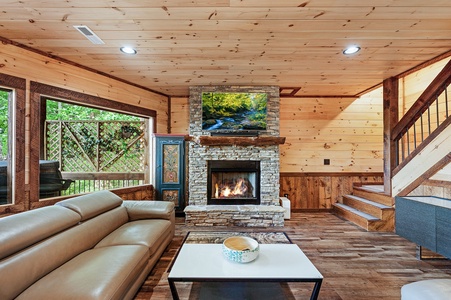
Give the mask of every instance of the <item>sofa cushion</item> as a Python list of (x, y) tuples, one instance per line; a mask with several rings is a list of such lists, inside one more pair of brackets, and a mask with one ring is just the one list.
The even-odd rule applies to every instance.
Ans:
[(59, 207), (51, 206), (25, 212), (18, 214), (0, 218), (0, 249), (0, 260), (31, 245), (77, 224), (81, 219), (79, 215), (69, 210)]
[(81, 221), (87, 220), (121, 205), (123, 200), (120, 197), (109, 191), (105, 190), (72, 198), (58, 202), (56, 205), (62, 206), (70, 209), (78, 213), (81, 217)]
[[(117, 207), (94, 218), (41, 241), (0, 261), (0, 299), (11, 299), (15, 297), (26, 288), (49, 273), (83, 252), (92, 248), (103, 238), (128, 221), (128, 216), (125, 208), (121, 207)], [(69, 212), (79, 216), (66, 208), (59, 208)]]
[(174, 210), (175, 206), (173, 202), (163, 201), (137, 201), (125, 200), (122, 205), (127, 209), (130, 221), (142, 219), (146, 219), (157, 218), (163, 219), (170, 220)]
[(161, 219), (155, 219), (151, 220), (140, 220), (126, 223), (111, 233), (103, 239), (95, 246), (96, 248), (112, 246), (113, 245), (145, 245), (149, 250), (150, 255), (154, 254), (156, 250), (165, 239), (170, 234), (173, 227), (170, 221)]
[(146, 265), (149, 258), (148, 248), (140, 245), (125, 245), (118, 246), (98, 248), (86, 251), (66, 263), (38, 281), (18, 296), (17, 299), (49, 300), (56, 299), (74, 300), (107, 299), (123, 299), (129, 289), (135, 282)]

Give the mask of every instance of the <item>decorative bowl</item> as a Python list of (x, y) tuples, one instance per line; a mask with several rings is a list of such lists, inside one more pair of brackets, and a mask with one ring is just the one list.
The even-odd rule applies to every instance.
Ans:
[(246, 263), (250, 262), (254, 260), (258, 257), (259, 253), (259, 245), (257, 241), (249, 237), (241, 236), (233, 236), (224, 240), (222, 247), (223, 253), (226, 258), (232, 261), (240, 263)]

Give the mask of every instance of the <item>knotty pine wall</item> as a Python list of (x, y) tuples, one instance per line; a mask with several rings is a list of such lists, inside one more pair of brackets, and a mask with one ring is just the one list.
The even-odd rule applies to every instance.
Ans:
[[(329, 209), (333, 203), (340, 200), (342, 195), (351, 192), (353, 183), (371, 183), (383, 181), (383, 151), (382, 88), (379, 88), (359, 98), (280, 98), (280, 136), (286, 137), (286, 143), (281, 145), (280, 166), (281, 175), (280, 184), (280, 195), (288, 194), (293, 209), (304, 209), (308, 210)], [(188, 134), (189, 121), (188, 106), (188, 98), (178, 97), (171, 99), (171, 133), (178, 134)], [(324, 165), (324, 159), (330, 159), (330, 165)]]
[[(0, 43), (0, 73), (18, 77), (26, 80), (25, 129), (25, 190), (29, 189), (30, 179), (30, 135), (39, 134), (39, 129), (29, 127), (32, 122), (30, 118), (30, 82), (33, 81), (86, 94), (91, 95), (156, 111), (156, 129), (158, 133), (167, 133), (168, 127), (168, 98), (159, 94), (127, 84), (109, 77), (101, 75), (79, 67), (53, 59), (49, 57), (6, 43)], [(10, 206), (0, 206), (0, 214), (8, 211), (15, 212), (29, 209), (32, 205), (29, 201), (29, 197), (26, 197), (25, 202)]]
[(167, 97), (128, 84), (84, 69), (73, 65), (68, 64), (10, 44), (0, 43), (0, 72), (6, 74), (26, 79), (27, 81), (27, 108), (29, 104), (28, 98), (29, 94), (29, 82), (34, 81), (50, 85), (115, 101), (129, 104), (157, 111), (157, 133), (167, 133), (168, 115)]
[(407, 75), (399, 79), (399, 113), (401, 118), (419, 97), (437, 75), (450, 60), (450, 58), (446, 58), (422, 69)]
[[(358, 98), (281, 98), (280, 109), (280, 135), (286, 137), (286, 143), (280, 147), (281, 151), (280, 161), (281, 171), (280, 191), (281, 195), (288, 194), (293, 209), (331, 209), (333, 203), (340, 201), (342, 196), (351, 193), (353, 183), (375, 183), (383, 181), (383, 133), (382, 110), (382, 87)], [(330, 165), (323, 164), (325, 159), (330, 159)]]
[(176, 134), (181, 134), (185, 135), (189, 134), (189, 97), (172, 97), (170, 100), (170, 127), (171, 133)]
[[(286, 137), (286, 143), (281, 146), (281, 172), (292, 172), (296, 173), (303, 172), (383, 172), (383, 133), (382, 110), (382, 88), (379, 88), (357, 99), (351, 98), (281, 98), (280, 109), (280, 135)], [(330, 165), (324, 165), (324, 159), (330, 159)]]

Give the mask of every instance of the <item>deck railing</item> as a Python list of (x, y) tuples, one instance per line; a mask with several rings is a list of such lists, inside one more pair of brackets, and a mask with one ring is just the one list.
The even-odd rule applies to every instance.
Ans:
[(65, 172), (61, 172), (64, 179), (71, 179), (74, 181), (66, 191), (62, 191), (61, 195), (69, 195), (92, 192), (96, 191), (130, 187), (145, 184), (145, 173), (135, 172), (119, 173), (121, 172), (109, 173), (85, 173)]
[(73, 181), (67, 190), (61, 192), (61, 195), (70, 195), (108, 189), (114, 189), (134, 186), (144, 184), (149, 181), (144, 172), (145, 166), (148, 165), (147, 159), (149, 155), (145, 137), (146, 129), (146, 123), (141, 121), (46, 121), (46, 136), (45, 159), (59, 161), (63, 179), (72, 179)]

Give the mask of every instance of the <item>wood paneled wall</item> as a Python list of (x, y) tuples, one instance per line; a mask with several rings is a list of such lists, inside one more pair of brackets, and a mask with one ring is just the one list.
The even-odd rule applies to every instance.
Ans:
[(189, 101), (188, 97), (184, 98), (185, 97), (171, 97), (170, 120), (170, 132), (173, 134), (189, 134)]
[(400, 118), (402, 117), (428, 86), (432, 81), (448, 62), (449, 62), (450, 58), (446, 58), (442, 60), (432, 64), (424, 68), (405, 76), (400, 79), (399, 86), (399, 106)]
[(341, 201), (343, 195), (352, 193), (353, 184), (358, 184), (360, 185), (383, 182), (383, 173), (280, 173), (280, 196), (287, 196), (291, 203), (291, 209), (298, 210), (318, 210), (331, 209), (333, 203)]
[(0, 67), (0, 72), (26, 79), (28, 89), (30, 80), (83, 93), (115, 101), (129, 104), (157, 111), (157, 131), (160, 133), (167, 133), (168, 113), (167, 97), (131, 85), (84, 69), (73, 65), (68, 64), (10, 44), (0, 44), (0, 54), (1, 58)]
[[(280, 110), (280, 135), (286, 137), (286, 143), (281, 145), (280, 172), (333, 172), (383, 172), (383, 137), (382, 102), (382, 88), (379, 88), (357, 99), (351, 98), (281, 98)], [(323, 164), (325, 159), (330, 159), (330, 165)]]

